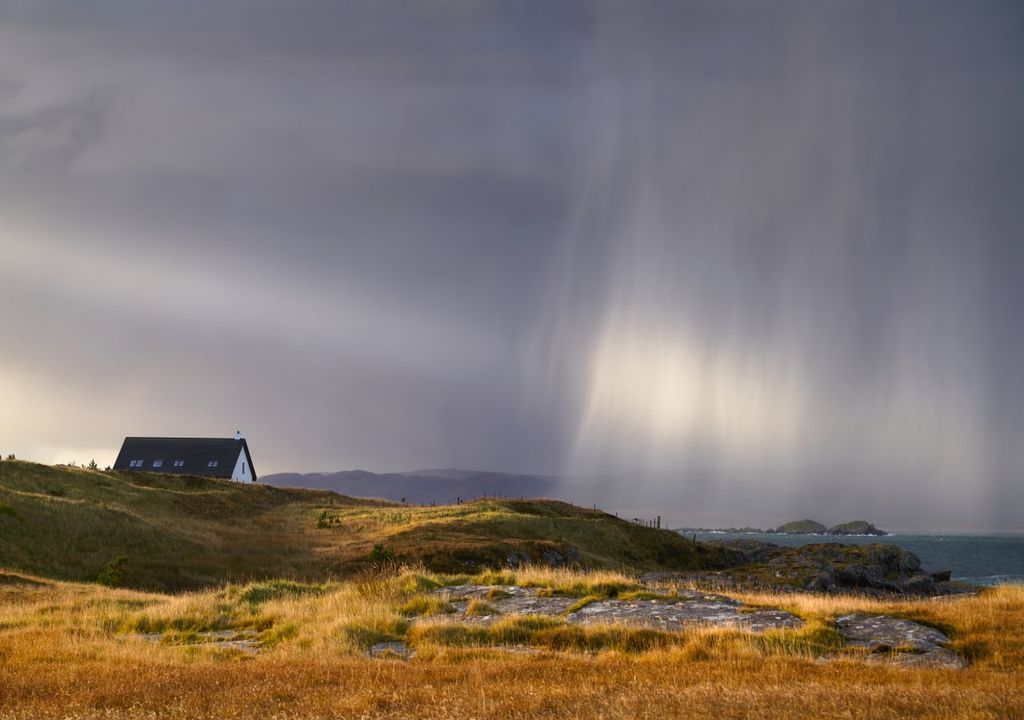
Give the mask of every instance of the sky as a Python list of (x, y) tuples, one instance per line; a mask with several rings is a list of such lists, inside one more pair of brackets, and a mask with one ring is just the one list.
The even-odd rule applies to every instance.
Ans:
[(636, 492), (638, 501), (694, 521), (772, 524), (806, 513), (836, 522), (859, 515), (907, 528), (1024, 529), (1024, 132), (1024, 7), (1014, 0), (573, 2), (182, 0), (178, 2), (0, 0), (0, 451), (43, 462), (112, 462), (125, 435), (247, 436), (260, 473), (453, 467), (570, 475)]

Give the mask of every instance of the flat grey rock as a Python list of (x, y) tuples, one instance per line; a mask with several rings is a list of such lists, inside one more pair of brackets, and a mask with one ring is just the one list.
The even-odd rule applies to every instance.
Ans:
[[(615, 623), (646, 626), (664, 630), (678, 630), (685, 626), (706, 625), (747, 629), (758, 632), (774, 628), (798, 628), (804, 624), (801, 619), (783, 610), (765, 609), (745, 612), (738, 601), (723, 596), (695, 591), (683, 591), (676, 598), (641, 600), (610, 599), (593, 602), (576, 611), (566, 614), (570, 607), (577, 602), (576, 598), (539, 596), (535, 587), (463, 585), (437, 590), (435, 594), (446, 597), (465, 622), (488, 624), (503, 616), (536, 614), (564, 617), (567, 621), (585, 625)], [(473, 599), (480, 599), (495, 609), (496, 613), (483, 616), (466, 616), (466, 608)]]
[[(205, 631), (195, 633), (195, 639), (190, 641), (173, 641), (168, 644), (179, 646), (199, 646), (210, 647), (223, 650), (236, 650), (248, 654), (256, 654), (260, 652), (261, 648), (258, 635), (255, 631), (247, 630), (222, 630), (220, 631)], [(166, 640), (163, 633), (143, 633), (139, 635), (142, 639), (152, 642), (162, 643)]]
[(941, 631), (911, 621), (887, 616), (852, 614), (837, 619), (836, 626), (846, 641), (847, 647), (860, 647), (871, 651), (872, 659), (907, 666), (929, 666), (959, 668), (964, 666), (963, 660), (954, 652), (945, 647), (951, 640)]
[(372, 657), (395, 657), (403, 659), (407, 659), (413, 656), (414, 652), (402, 642), (384, 642), (373, 645), (368, 651), (368, 655)]

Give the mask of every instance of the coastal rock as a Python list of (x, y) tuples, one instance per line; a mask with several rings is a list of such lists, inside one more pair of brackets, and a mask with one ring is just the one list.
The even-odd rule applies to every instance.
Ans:
[(818, 543), (795, 547), (784, 547), (750, 539), (719, 542), (722, 547), (741, 553), (745, 561), (723, 575), (701, 578), (724, 588), (764, 588), (821, 592), (848, 592), (852, 590), (866, 594), (933, 595), (945, 592), (945, 586), (922, 570), (920, 559), (912, 553), (892, 544), (846, 545), (838, 543)]

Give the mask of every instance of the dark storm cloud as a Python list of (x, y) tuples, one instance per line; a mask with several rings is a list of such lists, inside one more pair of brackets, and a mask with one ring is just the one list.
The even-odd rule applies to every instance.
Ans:
[(989, 526), (1019, 524), (1005, 508), (1021, 504), (1024, 339), (1017, 326), (1024, 276), (1020, 234), (1024, 180), (1024, 15), (1014, 3), (489, 2), (33, 2), (0, 5), (0, 362), (4, 441), (44, 460), (113, 449), (124, 434), (218, 434), (241, 426), (262, 449), (261, 471), (458, 466), (544, 472), (639, 471), (649, 502), (703, 507), (707, 513), (817, 512), (833, 501), (887, 523)]

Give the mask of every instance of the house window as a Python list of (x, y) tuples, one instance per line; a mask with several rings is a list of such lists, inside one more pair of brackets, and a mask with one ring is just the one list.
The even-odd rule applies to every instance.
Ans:
[(173, 467), (178, 468), (184, 467), (184, 460), (174, 460), (173, 465)]
[(134, 459), (130, 460), (129, 467), (136, 468), (136, 467), (141, 468), (143, 465), (143, 459)]
[(157, 459), (153, 461), (152, 467), (155, 468), (161, 468), (163, 463), (163, 459)]
[(219, 462), (219, 461), (215, 460), (211, 460), (207, 463), (209, 468), (214, 468), (218, 466)]
[(244, 475), (246, 471), (245, 468), (245, 462), (243, 462), (242, 465), (242, 472)]

